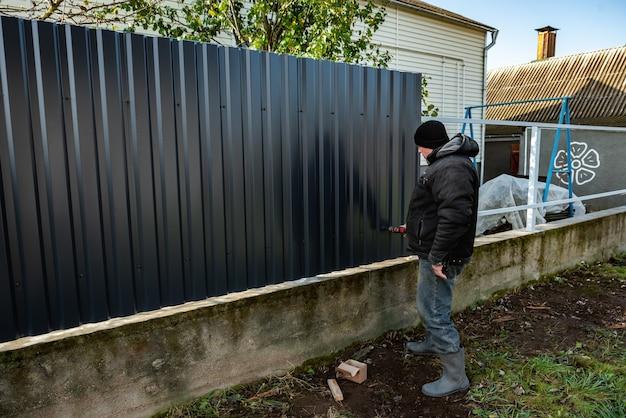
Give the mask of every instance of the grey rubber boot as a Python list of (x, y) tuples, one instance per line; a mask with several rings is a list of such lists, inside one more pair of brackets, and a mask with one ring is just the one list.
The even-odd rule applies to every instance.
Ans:
[(433, 350), (428, 338), (418, 342), (414, 341), (407, 342), (404, 347), (410, 352), (417, 355), (433, 355), (437, 354)]
[(465, 361), (464, 350), (462, 347), (458, 352), (449, 354), (442, 354), (440, 357), (443, 367), (443, 373), (441, 378), (435, 381), (422, 386), (422, 391), (424, 395), (431, 397), (442, 397), (450, 395), (454, 393), (467, 390), (470, 384), (465, 372)]

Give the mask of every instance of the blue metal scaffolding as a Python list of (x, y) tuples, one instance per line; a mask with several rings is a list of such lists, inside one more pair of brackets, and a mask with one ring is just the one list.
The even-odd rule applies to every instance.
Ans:
[[(543, 197), (545, 203), (548, 199), (552, 177), (555, 172), (559, 173), (563, 173), (567, 174), (569, 198), (573, 198), (573, 177), (571, 147), (571, 133), (569, 128), (565, 128), (567, 163), (566, 167), (555, 169), (554, 165), (560, 143), (561, 133), (560, 126), (556, 131), (553, 140), (553, 144)], [(561, 106), (558, 121), (558, 125), (565, 124), (570, 124), (570, 117), (569, 102), (572, 97), (564, 96), (563, 97), (523, 100), (471, 106), (465, 107), (465, 112), (464, 119), (472, 119), (472, 109), (514, 105), (520, 104), (556, 101), (561, 101)], [(461, 133), (465, 132), (466, 125), (469, 125), (470, 137), (474, 138), (473, 123), (463, 123)], [(573, 216), (573, 204), (569, 203), (568, 212), (569, 217)]]

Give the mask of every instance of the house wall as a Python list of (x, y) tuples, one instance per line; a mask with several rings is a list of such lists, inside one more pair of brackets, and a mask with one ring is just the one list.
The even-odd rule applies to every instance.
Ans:
[[(374, 41), (389, 50), (392, 56), (390, 67), (398, 70), (422, 73), (428, 80), (429, 101), (439, 107), (439, 117), (463, 117), (465, 106), (481, 104), (483, 100), (484, 74), (484, 50), (486, 34), (484, 31), (430, 17), (419, 13), (410, 7), (391, 2), (387, 7), (387, 18), (374, 37)], [(451, 134), (460, 130), (460, 126), (450, 124), (446, 126)], [(475, 139), (480, 140), (480, 126), (475, 128)], [(482, 116), (481, 110), (475, 109), (473, 117), (477, 118)]]

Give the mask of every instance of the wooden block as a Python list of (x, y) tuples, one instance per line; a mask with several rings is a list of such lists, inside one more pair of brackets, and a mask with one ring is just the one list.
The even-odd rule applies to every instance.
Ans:
[(336, 380), (334, 379), (328, 379), (327, 382), (332, 394), (335, 401), (339, 402), (344, 400), (343, 394)]
[(344, 375), (349, 375), (350, 377), (354, 377), (358, 374), (359, 370), (359, 368), (351, 365), (346, 362), (342, 362), (338, 367), (337, 365), (337, 370), (341, 372), (343, 376)]
[(367, 378), (367, 364), (351, 359), (350, 359), (337, 366), (336, 371), (337, 377), (351, 381), (360, 384), (364, 382)]

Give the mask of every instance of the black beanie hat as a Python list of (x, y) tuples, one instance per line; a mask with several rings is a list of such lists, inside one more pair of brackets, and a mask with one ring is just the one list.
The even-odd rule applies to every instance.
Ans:
[(423, 123), (418, 127), (414, 135), (414, 140), (416, 145), (427, 148), (435, 149), (445, 144), (449, 139), (444, 125), (438, 121), (431, 120)]

